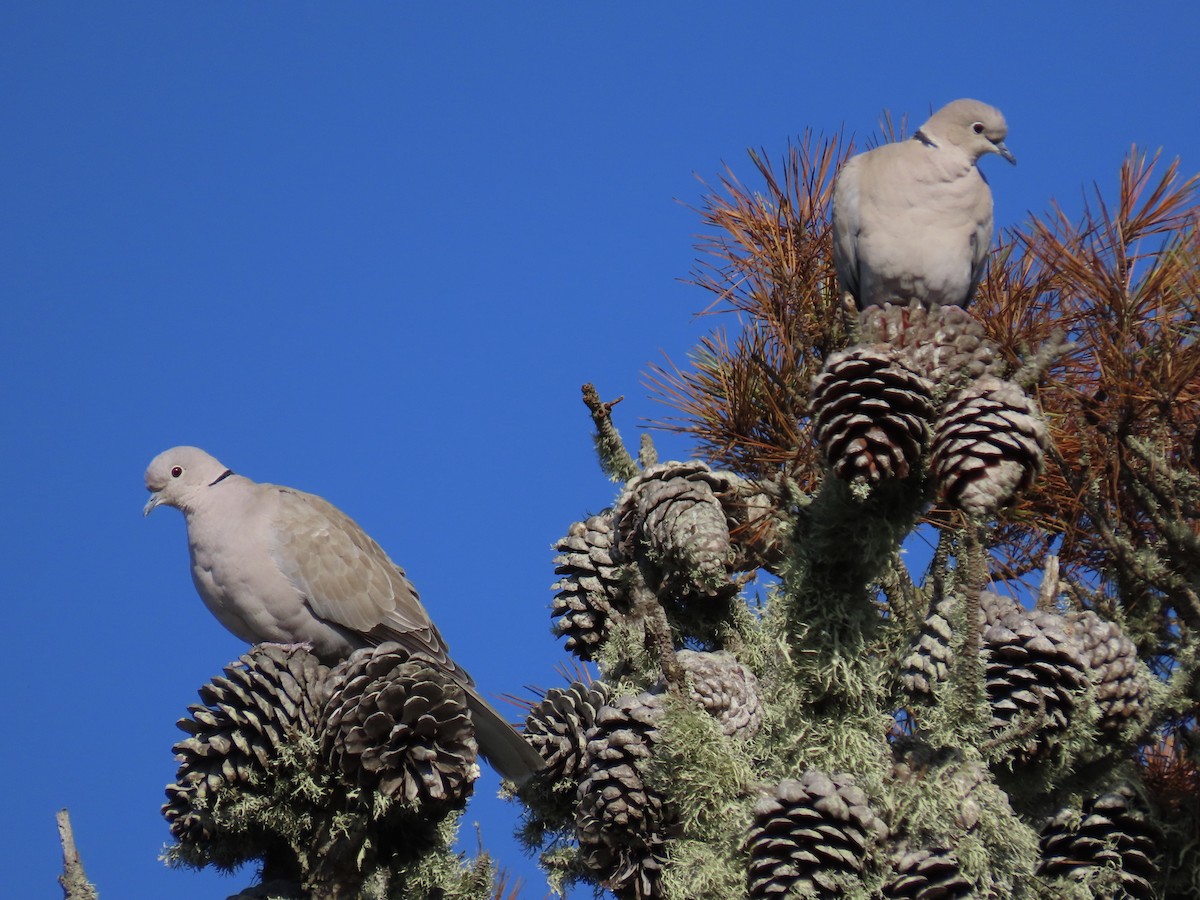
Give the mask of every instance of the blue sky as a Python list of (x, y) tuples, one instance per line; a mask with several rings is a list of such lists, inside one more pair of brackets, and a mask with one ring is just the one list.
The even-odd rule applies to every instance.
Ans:
[[(89, 874), (108, 898), (213, 898), (236, 892), (252, 878), (168, 870), (156, 858), (169, 836), (158, 809), (176, 767), (169, 750), (194, 691), (244, 648), (206, 612), (189, 582), (182, 517), (169, 509), (143, 521), (142, 469), (158, 451), (182, 442), (203, 446), (240, 473), (321, 493), (357, 519), (409, 572), (457, 657), (490, 695), (559, 683), (553, 666), (566, 655), (549, 631), (552, 543), (576, 520), (609, 504), (614, 492), (595, 464), (579, 385), (593, 380), (607, 399), (624, 393), (617, 421), (633, 441), (640, 419), (663, 414), (641, 382), (648, 362), (683, 355), (711, 322), (692, 319), (709, 298), (680, 280), (691, 268), (700, 177), (717, 177), (723, 161), (748, 176), (747, 146), (777, 157), (804, 128), (869, 136), (885, 107), (917, 121), (946, 100), (972, 95), (1004, 109), (1018, 167), (986, 159), (1000, 225), (1015, 225), (1056, 197), (1075, 208), (1083, 185), (1111, 186), (1131, 142), (1181, 157), (1185, 175), (1200, 170), (1200, 76), (1193, 51), (1200, 18), (1193, 3), (905, 5), (905, 16), (877, 4), (559, 4), (75, 3), (11, 0), (0, 7), (0, 80), (5, 132), (0, 144), (0, 295), (5, 303), (0, 341), (0, 546), (4, 550), (8, 724), (0, 750), (7, 896), (49, 896), (60, 864), (53, 812), (68, 805)], [(485, 844), (543, 896), (543, 881), (509, 838), (519, 809), (493, 799), (497, 783), (489, 773), (467, 812), (467, 846), (479, 821)], [(687, 456), (685, 441), (660, 437), (663, 457)]]

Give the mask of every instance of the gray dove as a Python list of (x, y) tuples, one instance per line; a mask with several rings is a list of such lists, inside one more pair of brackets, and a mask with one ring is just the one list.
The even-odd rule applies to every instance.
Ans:
[(540, 756), (478, 693), (470, 676), (450, 658), (445, 642), (405, 574), (354, 521), (321, 497), (237, 475), (203, 450), (184, 446), (168, 450), (155, 457), (144, 474), (150, 497), (143, 510), (146, 515), (159, 505), (177, 507), (186, 519), (193, 581), (203, 601), (225, 627), (244, 641), (306, 645), (328, 665), (343, 659), (356, 649), (392, 640), (431, 659), (465, 690), (480, 751), (504, 777), (521, 784), (543, 765)]
[(941, 108), (909, 139), (887, 144), (853, 157), (841, 168), (833, 192), (834, 258), (840, 289), (853, 297), (859, 309), (888, 302), (906, 304), (915, 299), (927, 307), (936, 304), (965, 306), (972, 298), (983, 271), (993, 235), (993, 205), (990, 189), (977, 164), (981, 157), (994, 152), (1015, 165), (1016, 160), (1004, 142), (1008, 130), (1002, 113), (979, 100), (959, 99)]

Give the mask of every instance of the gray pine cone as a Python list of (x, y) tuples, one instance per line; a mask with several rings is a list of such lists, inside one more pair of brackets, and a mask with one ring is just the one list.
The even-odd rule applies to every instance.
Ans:
[(990, 793), (999, 793), (990, 780), (987, 770), (977, 762), (963, 760), (958, 752), (949, 750), (936, 751), (926, 745), (903, 739), (893, 746), (895, 758), (892, 773), (893, 780), (899, 782), (918, 781), (925, 784), (937, 783), (948, 788), (956, 799), (953, 805), (955, 812), (954, 821), (944, 823), (966, 834), (976, 830), (983, 815), (984, 797)]
[(1028, 487), (1042, 470), (1049, 433), (1035, 405), (1016, 384), (990, 376), (984, 376), (950, 397), (942, 409), (933, 433), (931, 469), (941, 495), (946, 501), (970, 515), (984, 517), (1009, 504)]
[(677, 653), (677, 660), (688, 673), (691, 697), (719, 722), (724, 735), (750, 739), (760, 730), (763, 715), (756, 676), (727, 651), (705, 652), (686, 650)]
[(1116, 623), (1102, 619), (1092, 610), (1068, 614), (1066, 618), (1067, 629), (1077, 640), (1088, 668), (1088, 675), (1096, 691), (1096, 698), (1101, 714), (1098, 726), (1109, 735), (1118, 735), (1130, 721), (1144, 722), (1150, 711), (1150, 680), (1135, 646)]
[(1046, 758), (1058, 744), (1076, 709), (1077, 699), (1087, 684), (1086, 665), (1079, 646), (1069, 633), (1063, 617), (1040, 609), (1026, 609), (1010, 599), (988, 592), (981, 592), (980, 605), (984, 620), (981, 649), (986, 664), (986, 689), (992, 712), (993, 733), (1015, 737), (1015, 762), (1023, 763)]
[(565, 647), (582, 660), (593, 660), (599, 648), (607, 638), (611, 622), (629, 608), (622, 588), (621, 563), (616, 543), (612, 510), (607, 510), (582, 522), (576, 522), (556, 545), (555, 574), (562, 578), (552, 586), (558, 592), (552, 600), (551, 614), (556, 620), (554, 628), (556, 634), (566, 638)]
[(785, 780), (771, 794), (758, 802), (746, 844), (750, 859), (748, 867), (748, 890), (750, 899), (782, 897), (795, 890), (800, 896), (841, 897), (861, 882), (863, 863), (872, 844), (886, 838), (889, 830), (869, 805), (866, 797), (849, 775), (827, 775), (812, 769), (799, 780)]
[(728, 488), (728, 483), (700, 461), (663, 463), (649, 467), (628, 482), (615, 508), (616, 528), (621, 554), (628, 559), (637, 559), (646, 575), (649, 586), (664, 599), (729, 597), (737, 592), (738, 586), (730, 577), (737, 555), (730, 537), (730, 523), (718, 495)]
[(1097, 898), (1150, 900), (1156, 896), (1154, 884), (1158, 877), (1155, 846), (1160, 837), (1141, 809), (1136, 793), (1126, 784), (1084, 803), (1081, 812), (1065, 808), (1049, 820), (1041, 832), (1040, 844), (1042, 857), (1037, 873), (1046, 877), (1063, 877), (1086, 883)]
[(910, 851), (898, 851), (892, 856), (893, 875), (884, 885), (882, 895), (885, 900), (962, 900), (976, 896), (972, 884), (963, 876), (958, 858), (950, 848), (940, 847)]
[(748, 571), (763, 568), (776, 573), (787, 554), (786, 538), (787, 518), (780, 510), (775, 499), (777, 494), (767, 487), (757, 485), (728, 471), (712, 471), (711, 475), (716, 485), (714, 489), (725, 513), (735, 556), (732, 568), (737, 571)]
[(172, 747), (180, 763), (175, 782), (166, 787), (167, 803), (161, 808), (173, 835), (182, 843), (196, 843), (211, 840), (217, 831), (210, 812), (226, 787), (253, 790), (257, 782), (270, 774), (282, 748), (299, 737), (317, 735), (328, 669), (306, 650), (267, 644), (254, 647), (198, 691), (203, 704), (188, 707), (192, 717), (179, 720), (178, 726), (191, 736)]
[(972, 382), (984, 375), (1003, 376), (1006, 366), (995, 344), (987, 339), (983, 324), (966, 310), (956, 306), (935, 306), (926, 308), (915, 302), (911, 306), (884, 305), (870, 307), (863, 311), (860, 332), (860, 342), (880, 344), (900, 351), (909, 365), (936, 385)]
[(887, 479), (904, 479), (917, 470), (929, 439), (929, 421), (933, 418), (932, 383), (906, 366), (898, 352), (888, 348), (859, 345), (831, 355), (814, 384), (811, 404), (817, 444), (835, 476), (844, 480), (875, 484)]
[(566, 780), (576, 784), (583, 779), (586, 772), (584, 763), (589, 734), (595, 726), (597, 712), (609, 701), (610, 687), (603, 682), (595, 681), (590, 683), (576, 682), (566, 688), (553, 688), (547, 691), (539, 703), (532, 707), (525, 721), (524, 735), (546, 763), (546, 767), (538, 774), (551, 785)]
[(646, 693), (618, 698), (598, 711), (586, 750), (587, 775), (579, 785), (576, 824), (582, 861), (618, 898), (660, 898), (660, 879), (665, 860), (665, 845), (673, 822), (664, 796), (645, 785), (642, 774), (645, 761), (651, 757), (663, 711), (661, 695)]
[(951, 642), (953, 636), (950, 621), (955, 598), (946, 597), (936, 603), (923, 622), (918, 636), (910, 652), (903, 660), (901, 666), (901, 681), (906, 690), (913, 696), (931, 697), (937, 686), (948, 678), (953, 654)]
[(332, 768), (341, 771), (352, 784), (421, 809), (423, 815), (443, 815), (464, 804), (478, 775), (477, 748), (464, 690), (439, 670), (435, 663), (392, 642), (357, 650), (330, 673), (331, 695), (325, 710), (322, 749)]

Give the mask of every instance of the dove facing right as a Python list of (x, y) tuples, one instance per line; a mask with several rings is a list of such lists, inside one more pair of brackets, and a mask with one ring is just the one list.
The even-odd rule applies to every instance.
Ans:
[(1001, 111), (979, 101), (961, 98), (942, 107), (908, 140), (886, 144), (851, 158), (840, 171), (833, 192), (833, 232), (835, 265), (841, 291), (852, 296), (858, 308), (887, 303), (906, 304), (915, 299), (927, 307), (934, 304), (965, 306), (972, 298), (983, 271), (993, 235), (993, 205), (991, 191), (977, 164), (981, 157), (994, 153), (1015, 164), (1015, 158), (1004, 142), (1008, 130)]

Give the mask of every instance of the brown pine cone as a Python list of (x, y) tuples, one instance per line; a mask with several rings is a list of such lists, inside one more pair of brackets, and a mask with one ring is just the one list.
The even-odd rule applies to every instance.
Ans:
[(656, 898), (661, 896), (660, 874), (665, 863), (665, 847), (674, 821), (664, 796), (646, 786), (642, 773), (644, 763), (652, 754), (663, 710), (661, 695), (646, 693), (618, 698), (597, 712), (595, 725), (590, 733), (586, 751), (587, 774), (578, 789), (576, 828), (582, 860), (604, 886), (621, 898)]
[(332, 768), (341, 771), (351, 784), (377, 792), (410, 808), (419, 808), (424, 816), (437, 818), (464, 804), (479, 773), (477, 762), (478, 750), (464, 690), (441, 671), (437, 664), (390, 641), (379, 646), (357, 650), (330, 673), (332, 692), (325, 711), (322, 749)]
[(575, 682), (567, 688), (553, 688), (547, 691), (539, 703), (531, 708), (525, 722), (524, 735), (547, 764), (538, 776), (551, 784), (567, 780), (578, 785), (586, 773), (585, 756), (589, 734), (595, 726), (597, 713), (609, 701), (610, 687), (603, 682), (595, 681), (589, 683)]
[[(987, 695), (992, 709), (992, 727), (997, 736), (1013, 735), (1016, 740), (1014, 761), (1021, 763), (1044, 759), (1057, 747), (1076, 710), (1077, 702), (1087, 683), (1086, 665), (1078, 643), (1068, 634), (1064, 617), (1039, 609), (1026, 609), (1010, 599), (988, 592), (981, 592), (980, 605), (984, 620), (981, 650), (985, 658)], [(1025, 733), (1023, 740), (1017, 733)]]
[(556, 544), (555, 574), (563, 577), (552, 587), (558, 591), (552, 601), (551, 616), (556, 619), (555, 633), (566, 638), (566, 648), (583, 660), (592, 660), (608, 636), (611, 623), (629, 609), (622, 585), (621, 557), (616, 544), (613, 512), (607, 510), (582, 522), (574, 523), (565, 537)]
[(815, 437), (822, 454), (837, 478), (872, 485), (888, 479), (903, 479), (920, 470), (921, 459), (929, 440), (929, 423), (933, 415), (931, 382), (905, 365), (898, 351), (874, 346), (856, 346), (831, 355), (815, 381), (811, 404)]
[(1064, 809), (1050, 819), (1043, 828), (1040, 842), (1042, 857), (1037, 873), (1046, 877), (1061, 877), (1087, 884), (1096, 898), (1130, 898), (1134, 900), (1150, 900), (1156, 896), (1154, 885), (1158, 877), (1156, 842), (1162, 839), (1149, 821), (1135, 792), (1125, 785), (1084, 802), (1081, 813), (1073, 809)]
[(894, 873), (883, 886), (882, 895), (885, 900), (963, 900), (977, 896), (971, 883), (963, 876), (958, 858), (950, 848), (940, 846), (912, 851), (907, 850), (894, 852), (891, 861)]
[(746, 845), (750, 858), (748, 869), (748, 890), (751, 900), (795, 895), (834, 898), (846, 896), (849, 885), (860, 882), (864, 861), (872, 844), (887, 838), (888, 830), (849, 775), (827, 775), (811, 769), (799, 780), (785, 780), (756, 805)]
[[(198, 691), (203, 704), (189, 707), (191, 718), (181, 719), (177, 725), (191, 736), (172, 747), (180, 763), (175, 782), (166, 788), (167, 803), (161, 808), (174, 836), (182, 843), (201, 843), (215, 838), (219, 829), (212, 818), (212, 809), (230, 789), (255, 792), (260, 781), (270, 776), (283, 748), (303, 737), (312, 738), (318, 733), (320, 710), (325, 699), (328, 669), (304, 649), (262, 644), (254, 647)], [(251, 851), (245, 858), (257, 856)]]
[(935, 604), (922, 624), (920, 633), (910, 652), (901, 663), (901, 683), (912, 696), (931, 697), (936, 688), (948, 678), (953, 655), (951, 641), (953, 636), (950, 621), (955, 598), (947, 597)]
[(1043, 468), (1044, 452), (1049, 440), (1045, 424), (1035, 405), (1016, 384), (986, 375), (955, 393), (944, 405), (934, 428), (930, 469), (942, 497), (948, 502), (972, 516), (987, 517), (1010, 503), (1030, 485)]

